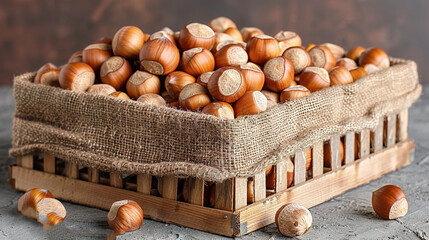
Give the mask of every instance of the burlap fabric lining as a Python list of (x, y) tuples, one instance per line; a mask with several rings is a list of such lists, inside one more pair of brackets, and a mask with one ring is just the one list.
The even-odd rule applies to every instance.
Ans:
[(314, 93), (307, 97), (279, 105), (265, 112), (232, 120), (224, 120), (198, 113), (181, 111), (165, 107), (151, 107), (138, 102), (76, 92), (32, 83), (35, 73), (22, 74), (14, 79), (14, 94), (16, 105), (16, 110), (13, 122), (13, 142), (9, 154), (16, 157), (43, 152), (49, 152), (62, 159), (85, 166), (98, 168), (103, 171), (118, 171), (129, 174), (141, 173), (159, 176), (171, 175), (180, 176), (191, 176), (214, 181), (220, 181), (237, 176), (246, 177), (252, 176), (296, 151), (305, 149), (316, 142), (328, 140), (330, 135), (375, 128), (381, 116), (397, 112), (408, 107), (417, 100), (421, 92), (421, 86), (418, 82), (417, 66), (414, 62), (397, 59), (392, 59), (390, 68), (367, 76), (349, 85), (331, 87)]

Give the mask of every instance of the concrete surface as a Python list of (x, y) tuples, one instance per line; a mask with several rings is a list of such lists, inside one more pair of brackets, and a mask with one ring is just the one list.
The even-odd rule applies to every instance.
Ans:
[[(412, 108), (409, 112), (409, 137), (416, 142), (415, 160), (411, 165), (364, 186), (351, 190), (344, 194), (320, 205), (310, 209), (314, 219), (313, 228), (306, 234), (296, 239), (429, 239), (429, 128), (428, 124), (429, 116), (429, 85), (424, 88), (424, 92), (421, 98)], [(16, 160), (9, 157), (7, 153), (10, 146), (11, 122), (13, 111), (13, 103), (12, 92), (10, 88), (0, 88), (0, 239), (104, 239), (109, 233), (109, 227), (106, 221), (107, 211), (64, 202), (67, 212), (67, 219), (52, 230), (43, 233), (41, 225), (17, 213), (17, 202), (22, 193), (11, 189), (7, 182), (8, 164)], [(400, 186), (406, 194), (409, 202), (409, 210), (407, 215), (397, 220), (385, 221), (377, 217), (371, 208), (371, 192), (385, 184), (392, 184)], [(170, 224), (163, 223), (145, 219), (140, 230), (123, 235), (118, 239), (229, 239), (224, 237)], [(248, 234), (240, 239), (279, 239), (284, 238), (277, 231), (275, 225), (273, 224), (258, 231)]]

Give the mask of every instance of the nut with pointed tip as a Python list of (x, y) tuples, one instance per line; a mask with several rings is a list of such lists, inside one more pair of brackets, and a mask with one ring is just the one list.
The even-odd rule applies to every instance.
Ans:
[(340, 58), (336, 60), (336, 66), (339, 66), (347, 68), (347, 70), (351, 71), (349, 70), (356, 68), (357, 66), (356, 62), (350, 58), (344, 57), (346, 58)]
[(353, 79), (353, 81), (355, 81), (367, 75), (368, 75), (368, 74), (364, 68), (362, 67), (358, 67), (350, 70), (350, 74), (352, 75)]
[(277, 40), (267, 35), (256, 35), (249, 40), (246, 49), (248, 53), (250, 61), (260, 65), (262, 65), (269, 60), (273, 58), (277, 57), (281, 55), (279, 44)]
[(221, 16), (211, 20), (208, 25), (209, 25), (209, 27), (213, 29), (214, 32), (222, 32), (227, 29), (233, 27), (231, 28), (236, 28), (236, 24), (229, 18)]
[(280, 95), (280, 102), (285, 102), (300, 98), (310, 95), (311, 93), (307, 88), (301, 85), (296, 85), (298, 86), (292, 86), (283, 90)]
[(210, 50), (213, 46), (215, 42), (215, 34), (213, 30), (208, 26), (203, 24), (197, 23), (191, 23), (184, 27), (181, 31), (179, 37), (179, 45), (182, 50), (185, 51), (192, 48), (200, 48), (198, 47), (204, 48)]
[[(294, 165), (290, 158), (288, 158), (284, 161), (286, 161), (286, 171), (287, 187), (289, 187), (292, 185), (294, 177)], [(267, 188), (271, 189), (275, 189), (276, 185), (276, 171), (272, 170), (267, 176), (266, 174), (266, 184)]]
[(340, 46), (335, 44), (329, 43), (324, 43), (319, 46), (322, 46), (330, 50), (336, 60), (337, 59), (344, 57), (345, 53), (345, 49)]
[(59, 79), (60, 69), (52, 63), (48, 63), (44, 65), (37, 71), (36, 77), (35, 75), (34, 82), (35, 84), (39, 84), (53, 86), (59, 87)]
[(130, 98), (127, 94), (121, 91), (118, 91), (111, 93), (110, 96), (121, 99), (129, 100)]
[(139, 102), (150, 105), (157, 106), (164, 106), (167, 104), (165, 100), (160, 95), (152, 93), (148, 93), (140, 96), (137, 100)]
[(184, 86), (188, 84), (195, 83), (196, 81), (195, 77), (185, 72), (181, 71), (175, 71), (167, 75), (167, 76), (165, 80), (165, 88), (167, 91), (169, 96), (171, 96), (173, 100), (177, 99)]
[(367, 64), (373, 64), (379, 68), (381, 69), (385, 69), (389, 67), (390, 65), (390, 61), (389, 57), (385, 51), (379, 48), (368, 48), (363, 52), (359, 58), (359, 66), (363, 66)]
[(207, 105), (202, 109), (202, 113), (212, 115), (222, 119), (233, 120), (234, 118), (234, 111), (232, 107), (229, 103), (223, 102), (214, 102)]
[(222, 48), (218, 51), (215, 54), (215, 62), (216, 68), (219, 68), (227, 66), (234, 66), (241, 65), (247, 63), (248, 60), (248, 56), (246, 51), (241, 45), (237, 44), (231, 44)]
[(62, 67), (59, 77), (59, 83), (62, 89), (68, 89), (74, 91), (86, 91), (89, 87), (93, 85), (95, 80), (95, 75), (94, 71), (88, 64), (81, 62), (76, 62), (72, 63), (69, 63)]
[[(333, 167), (332, 166), (331, 156), (331, 150), (330, 143), (325, 141), (324, 146), (323, 152), (324, 156), (324, 167), (329, 168)], [(342, 141), (339, 141), (339, 145), (340, 161), (341, 166), (344, 162), (344, 155), (345, 157), (344, 150), (344, 145)]]
[(329, 72), (329, 74), (331, 86), (336, 85), (344, 85), (348, 84), (353, 83), (353, 77), (349, 71), (344, 67), (337, 66), (337, 67), (332, 68)]
[(93, 68), (96, 73), (100, 68), (103, 62), (105, 61), (112, 56), (112, 48), (110, 44), (102, 43), (95, 43), (97, 44), (92, 44), (88, 46), (83, 50), (82, 55), (82, 60)]
[(173, 34), (170, 34), (164, 31), (160, 31), (156, 32), (150, 35), (149, 39), (147, 40), (150, 40), (159, 39), (164, 37), (171, 41), (172, 43), (176, 45), (176, 42), (174, 38)]
[(229, 103), (232, 103), (236, 101), (244, 95), (246, 91), (247, 87), (243, 76), (239, 70), (233, 67), (222, 67), (215, 71), (211, 76), (208, 82), (208, 89), (210, 93), (215, 99)]
[(186, 110), (198, 111), (207, 105), (211, 103), (211, 99), (206, 88), (197, 83), (192, 83), (187, 85), (182, 89), (182, 90), (179, 95), (179, 103), (182, 108)]
[(355, 61), (356, 62), (358, 62), (359, 58), (361, 55), (365, 50), (365, 48), (361, 46), (357, 46), (351, 49), (346, 53), (346, 57), (351, 59)]
[(115, 55), (121, 56), (128, 59), (139, 59), (139, 53), (145, 41), (145, 36), (143, 32), (137, 27), (133, 26), (124, 26), (116, 32), (112, 41), (112, 48)]
[(203, 73), (215, 70), (215, 59), (213, 55), (209, 50), (202, 48), (193, 48), (183, 52), (182, 58), (180, 62), (180, 67), (181, 65), (182, 70), (194, 76), (198, 76)]
[(263, 70), (265, 77), (265, 86), (269, 89), (276, 92), (280, 92), (284, 89), (288, 88), (294, 79), (294, 67), (292, 63), (289, 59), (280, 56), (271, 59), (266, 62), (263, 68)]
[(166, 75), (172, 72), (176, 69), (179, 64), (180, 58), (180, 54), (178, 49), (169, 39), (165, 37), (161, 37), (161, 38), (150, 40), (145, 43), (141, 49), (139, 57), (142, 66), (144, 70), (153, 74), (158, 75)]
[(227, 34), (233, 38), (233, 40), (242, 42), (243, 40), (243, 38), (240, 31), (236, 28), (235, 27), (231, 27), (225, 30), (224, 31), (225, 34)]
[(294, 71), (295, 75), (299, 74), (307, 67), (311, 66), (311, 58), (309, 54), (306, 50), (301, 47), (290, 47), (283, 52), (282, 56), (290, 60), (294, 68)]
[(336, 64), (335, 58), (329, 49), (325, 47), (321, 46), (316, 46), (309, 50), (309, 51), (312, 61), (312, 66), (323, 68), (327, 70), (333, 68)]
[(197, 79), (197, 83), (198, 83), (203, 86), (207, 88), (208, 82), (211, 76), (214, 72), (215, 71), (210, 71), (208, 72), (202, 73)]
[(102, 63), (100, 70), (100, 74), (101, 82), (113, 86), (116, 90), (120, 90), (122, 88), (133, 72), (132, 73), (132, 68), (128, 61), (124, 58), (119, 56), (113, 56)]
[(234, 105), (235, 118), (240, 116), (257, 114), (266, 110), (267, 108), (267, 98), (259, 91), (247, 91)]
[(68, 60), (68, 63), (77, 62), (83, 62), (82, 57), (83, 52), (84, 51), (80, 50), (72, 54)]
[(300, 75), (300, 77), (299, 84), (304, 86), (309, 90), (312, 92), (317, 91), (330, 86), (330, 80), (328, 72), (323, 68), (317, 67), (307, 67)]
[(136, 71), (135, 73), (131, 75), (126, 84), (126, 90), (129, 96), (132, 98), (136, 99), (140, 97), (141, 95), (149, 93), (153, 93), (158, 94), (160, 90), (161, 86), (161, 84), (160, 80), (157, 76), (147, 72), (143, 71)]
[(280, 31), (273, 37), (277, 40), (278, 40), (281, 52), (282, 53), (287, 49), (291, 47), (301, 47), (302, 45), (302, 41), (300, 37), (297, 33), (290, 31)]
[(91, 94), (100, 95), (109, 95), (117, 91), (116, 90), (116, 89), (110, 85), (108, 84), (95, 84), (93, 85), (87, 89), (87, 92)]
[(377, 215), (384, 219), (389, 220), (395, 219), (400, 217), (405, 216), (408, 211), (408, 202), (406, 197), (402, 189), (394, 185), (385, 185), (372, 193), (372, 204), (373, 208)]
[(265, 76), (263, 72), (259, 66), (251, 62), (247, 62), (247, 63), (240, 65), (239, 68), (245, 80), (247, 88), (247, 91), (261, 91), (264, 85), (265, 81)]
[(134, 231), (140, 229), (142, 225), (144, 217), (144, 213), (139, 204), (134, 201), (130, 200), (120, 200), (122, 201), (117, 201), (113, 203), (107, 216), (107, 221), (112, 230), (111, 236), (121, 235), (127, 232)]
[(294, 237), (302, 235), (306, 233), (312, 227), (313, 221), (312, 215), (308, 209), (304, 207), (294, 203), (290, 203), (283, 206), (276, 212), (275, 218), (275, 222), (279, 232), (285, 236), (290, 237)]
[(261, 29), (254, 27), (245, 27), (240, 30), (240, 31), (242, 35), (243, 39), (244, 42), (248, 42), (249, 40), (255, 36), (259, 35), (263, 35), (264, 33)]
[(380, 71), (380, 68), (379, 68), (373, 64), (365, 64), (363, 67), (368, 74), (369, 74)]

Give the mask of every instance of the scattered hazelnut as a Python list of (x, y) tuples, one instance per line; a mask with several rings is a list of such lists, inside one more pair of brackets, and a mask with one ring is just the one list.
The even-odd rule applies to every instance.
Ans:
[(72, 63), (68, 63), (67, 65), (63, 66), (60, 72), (59, 79), (59, 83), (62, 89), (68, 89), (74, 91), (86, 91), (90, 86), (94, 84), (95, 79), (95, 75), (94, 71), (88, 64), (81, 62), (76, 62)]
[(330, 81), (331, 86), (336, 85), (344, 85), (349, 84), (353, 82), (353, 77), (349, 71), (344, 67), (340, 67), (338, 66), (333, 68), (329, 71), (329, 75)]
[(140, 97), (141, 95), (149, 93), (153, 93), (157, 94), (160, 92), (161, 84), (160, 80), (157, 76), (147, 72), (141, 71), (137, 71), (132, 75), (131, 75), (126, 84), (126, 90), (129, 96), (132, 98), (136, 99)]
[(141, 49), (140, 54), (140, 61), (143, 68), (146, 71), (156, 75), (166, 75), (172, 72), (176, 69), (179, 64), (180, 58), (179, 50), (169, 39), (165, 37), (161, 37), (161, 38), (150, 40), (145, 43)]
[(124, 26), (116, 32), (112, 41), (112, 48), (115, 55), (121, 56), (128, 59), (138, 59), (140, 51), (145, 41), (145, 36), (141, 30), (137, 27), (133, 26)]
[(185, 85), (179, 95), (179, 103), (182, 108), (186, 110), (198, 111), (210, 103), (211, 103), (211, 99), (206, 88), (197, 83), (193, 83)]
[(116, 89), (110, 85), (108, 84), (95, 84), (93, 85), (87, 89), (87, 92), (92, 94), (101, 95), (109, 95), (117, 91), (116, 90)]
[(215, 54), (217, 50), (217, 46), (222, 42), (229, 41), (234, 41), (232, 37), (227, 34), (219, 32), (216, 32), (215, 35), (215, 42), (212, 49), (211, 50), (212, 53)]
[(337, 59), (344, 57), (345, 53), (345, 49), (340, 46), (335, 44), (329, 43), (324, 43), (319, 46), (321, 46), (325, 47), (330, 50), (336, 60)]
[(222, 119), (234, 120), (234, 111), (232, 107), (229, 103), (223, 102), (214, 102), (207, 105), (202, 109), (202, 113), (212, 115)]
[(103, 62), (105, 61), (112, 56), (112, 48), (110, 44), (102, 43), (95, 43), (97, 44), (92, 44), (88, 46), (83, 50), (82, 57), (83, 62), (84, 62), (91, 66), (96, 73), (100, 68)]
[(304, 234), (311, 228), (313, 221), (312, 215), (308, 209), (304, 207), (294, 203), (290, 203), (285, 205), (278, 210), (275, 217), (275, 221), (278, 229), (280, 233), (288, 237), (292, 237), (299, 236)]
[(139, 205), (139, 204), (134, 201), (130, 200), (120, 200), (122, 201), (117, 201), (113, 203), (107, 216), (107, 221), (112, 230), (110, 237), (110, 239), (114, 239), (116, 235), (121, 235), (125, 233), (130, 231), (134, 231), (140, 229), (142, 225), (144, 216), (143, 211)]
[(184, 27), (181, 31), (179, 37), (179, 45), (182, 50), (185, 51), (192, 48), (204, 48), (210, 50), (213, 46), (215, 42), (215, 34), (213, 30), (208, 26), (203, 24), (197, 23), (191, 23)]
[(37, 71), (36, 77), (35, 75), (34, 82), (35, 84), (39, 84), (53, 86), (59, 87), (59, 79), (60, 69), (53, 64), (52, 63), (48, 63), (44, 65)]
[(267, 35), (257, 35), (253, 37), (248, 41), (248, 42), (246, 50), (247, 50), (249, 58), (250, 61), (260, 65), (262, 65), (269, 60), (273, 58), (277, 57), (281, 55), (279, 44), (277, 40)]
[(68, 63), (77, 62), (83, 62), (82, 57), (83, 52), (84, 51), (80, 50), (76, 52), (71, 55), (68, 61)]
[(273, 37), (279, 42), (280, 52), (282, 53), (287, 49), (291, 47), (301, 47), (302, 43), (300, 36), (296, 33), (291, 31), (280, 31)]
[(283, 90), (280, 95), (280, 102), (285, 102), (300, 98), (310, 95), (311, 93), (307, 88), (301, 85), (296, 85), (298, 86), (292, 86)]
[(400, 217), (405, 216), (408, 211), (408, 202), (406, 197), (402, 189), (394, 185), (385, 185), (372, 193), (372, 204), (373, 208), (377, 215), (384, 219), (388, 220), (395, 219)]
[(218, 51), (216, 52), (215, 57), (215, 62), (216, 68), (218, 68), (228, 66), (234, 66), (241, 65), (247, 63), (248, 59), (248, 56), (246, 51), (241, 45), (237, 44), (231, 44), (222, 48)]
[(210, 93), (215, 99), (229, 103), (235, 102), (236, 101), (243, 96), (246, 91), (247, 87), (243, 76), (239, 70), (233, 67), (222, 67), (215, 71), (211, 76), (208, 82), (208, 89)]
[(300, 79), (299, 83), (304, 86), (309, 90), (312, 92), (317, 91), (330, 86), (330, 80), (328, 72), (323, 68), (317, 67), (309, 67), (305, 69), (304, 69), (300, 75)]
[(347, 52), (346, 57), (351, 59), (355, 61), (356, 62), (358, 62), (359, 58), (364, 51), (365, 51), (365, 48), (361, 46), (357, 46), (351, 49)]
[(242, 35), (243, 39), (244, 42), (248, 42), (249, 40), (255, 36), (259, 35), (263, 35), (264, 33), (261, 29), (254, 27), (245, 27), (240, 30), (240, 31)]
[(309, 53), (311, 57), (312, 61), (312, 66), (323, 68), (327, 70), (333, 68), (336, 64), (335, 58), (329, 49), (325, 47), (321, 46), (315, 46), (309, 50)]
[(243, 40), (243, 38), (240, 31), (235, 27), (231, 27), (229, 28), (225, 30), (224, 29), (224, 33), (230, 35), (233, 40), (242, 42)]
[(294, 67), (291, 61), (281, 56), (277, 57), (271, 59), (266, 62), (263, 68), (263, 71), (265, 75), (265, 86), (272, 91), (279, 92), (289, 87), (291, 83), (294, 79)]
[(336, 60), (336, 66), (339, 66), (344, 67), (348, 70), (350, 71), (352, 69), (356, 68), (357, 66), (356, 62), (353, 60), (349, 58), (345, 57), (346, 58), (340, 58)]
[(104, 61), (101, 66), (100, 73), (101, 82), (108, 84), (112, 86), (117, 90), (121, 89), (129, 78), (133, 72), (131, 66), (128, 61), (124, 58), (119, 56), (114, 56)]
[(237, 117), (245, 115), (257, 114), (266, 110), (267, 108), (267, 98), (259, 91), (247, 91), (234, 105), (234, 112), (236, 117)]
[(164, 106), (167, 104), (165, 100), (160, 95), (152, 93), (148, 93), (140, 96), (137, 100), (139, 102), (150, 105), (157, 106)]
[(365, 69), (361, 67), (358, 67), (350, 70), (350, 74), (352, 75), (353, 79), (353, 81), (355, 81), (367, 75), (368, 74)]
[(294, 72), (295, 74), (299, 74), (307, 67), (311, 66), (311, 58), (309, 54), (306, 50), (301, 47), (290, 47), (284, 51), (282, 55), (284, 57), (290, 60), (294, 68)]
[(263, 72), (259, 66), (251, 62), (249, 62), (239, 66), (239, 68), (245, 80), (247, 88), (247, 91), (261, 91), (264, 85), (265, 81), (265, 76)]
[(184, 86), (191, 83), (195, 83), (196, 79), (191, 75), (185, 72), (181, 71), (175, 71), (167, 75), (167, 76), (165, 80), (165, 87), (167, 91), (169, 96), (170, 96), (174, 99), (177, 99)]
[(373, 64), (376, 66), (381, 69), (385, 69), (389, 67), (390, 65), (390, 61), (389, 57), (386, 52), (381, 49), (377, 48), (368, 48), (363, 52), (359, 58), (359, 66), (363, 66), (367, 64)]
[(184, 51), (180, 63), (182, 70), (194, 76), (198, 76), (203, 73), (213, 71), (215, 67), (215, 59), (213, 55), (209, 50), (202, 48), (191, 48), (191, 49)]
[(211, 76), (214, 72), (215, 71), (211, 71), (203, 73), (197, 78), (197, 83), (198, 83), (203, 86), (206, 87), (207, 87), (208, 82)]
[(156, 32), (150, 35), (149, 39), (147, 40), (152, 40), (157, 39), (164, 38), (164, 37), (171, 41), (172, 43), (176, 45), (176, 42), (172, 34), (168, 34), (167, 32), (163, 31), (159, 31), (157, 32)]
[(221, 16), (211, 20), (209, 23), (209, 27), (213, 29), (214, 32), (222, 32), (229, 28), (236, 28), (236, 24), (230, 19), (226, 17)]
[(244, 49), (246, 49), (247, 45), (247, 43), (233, 40), (225, 40), (223, 41), (218, 43), (214, 48), (215, 49), (211, 51), (215, 53), (219, 51), (223, 48), (229, 45), (239, 45)]

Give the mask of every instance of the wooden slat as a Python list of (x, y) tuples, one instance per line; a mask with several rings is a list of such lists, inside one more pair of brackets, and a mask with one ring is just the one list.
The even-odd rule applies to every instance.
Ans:
[(33, 159), (34, 159), (33, 155), (25, 155), (27, 156), (20, 157), (17, 159), (18, 163), (18, 165), (24, 167), (22, 168), (26, 168), (33, 169), (34, 165), (33, 167), (34, 162)]
[(315, 143), (312, 150), (312, 164), (313, 178), (323, 174), (323, 144), (324, 146), (323, 142), (317, 142), (319, 143)]
[(347, 164), (352, 163), (355, 159), (355, 132), (347, 132), (345, 136), (345, 158), (345, 164)]
[(283, 190), (287, 189), (287, 166), (286, 161), (280, 161), (276, 166), (274, 170), (276, 171), (276, 177), (275, 192), (279, 192)]
[(396, 136), (396, 115), (394, 114), (387, 116), (387, 124), (386, 133), (386, 137), (385, 142), (386, 140), (386, 146), (389, 147), (395, 144)]
[(234, 187), (235, 185), (234, 202), (234, 210), (240, 209), (241, 208), (247, 206), (247, 179), (246, 177), (242, 178), (237, 177), (236, 179), (235, 177), (235, 182)]
[(334, 170), (340, 167), (341, 167), (341, 163), (340, 146), (340, 137), (339, 135), (335, 135), (331, 137), (330, 142), (330, 147), (331, 155), (330, 153), (331, 159), (331, 169)]
[(407, 139), (408, 137), (408, 109), (404, 109), (406, 110), (401, 111), (399, 115), (398, 114), (398, 119), (397, 136), (397, 141), (403, 141)]
[(231, 224), (232, 212), (224, 211), (176, 201), (144, 194), (114, 187), (87, 182), (82, 180), (74, 179), (16, 166), (11, 166), (10, 182), (13, 182), (15, 189), (25, 191), (34, 188), (42, 188), (49, 189), (56, 198), (88, 206), (109, 210), (113, 202), (125, 199), (134, 200), (140, 205), (144, 212), (144, 217), (152, 219), (180, 225), (227, 236), (233, 236), (233, 229)]
[(239, 229), (243, 230), (237, 235), (243, 235), (273, 223), (276, 211), (285, 204), (292, 203), (298, 203), (303, 206), (309, 208), (317, 205), (343, 193), (348, 190), (367, 183), (380, 177), (388, 173), (410, 164), (410, 152), (414, 150), (414, 142), (407, 140), (387, 149), (384, 149), (377, 154), (372, 154), (349, 165), (345, 165), (338, 169), (329, 172), (321, 177), (312, 179), (303, 184), (286, 190), (268, 197), (265, 200), (257, 202), (244, 208), (237, 212), (240, 224), (247, 227)]
[[(263, 173), (256, 174), (254, 178), (254, 191), (255, 201), (258, 201), (265, 198), (266, 196), (266, 181), (265, 172), (261, 172)], [(275, 169), (272, 170), (275, 171)]]
[(366, 129), (365, 129), (361, 131), (359, 135), (359, 147), (360, 145), (359, 154), (359, 158), (362, 158), (368, 156), (370, 152), (370, 130)]
[(162, 190), (161, 195), (163, 198), (174, 200), (177, 200), (178, 183), (178, 179), (177, 177), (169, 176), (164, 176), (166, 177), (162, 177), (162, 183), (161, 181), (162, 186)]
[(234, 183), (233, 179), (229, 179), (222, 182), (216, 184), (215, 199), (215, 208), (218, 209), (229, 211), (233, 211), (233, 207), (234, 199), (233, 195), (234, 187)]
[(141, 192), (142, 193), (147, 194), (149, 195), (151, 191), (152, 181), (152, 176), (145, 174), (140, 174), (138, 175), (137, 176), (137, 192)]
[(188, 188), (189, 197), (188, 202), (192, 204), (203, 206), (204, 202), (203, 203), (204, 193), (204, 180), (196, 178), (189, 178), (188, 181), (189, 181)]
[(373, 134), (373, 152), (377, 152), (381, 150), (383, 147), (383, 131), (384, 117), (381, 117), (378, 125), (376, 129)]
[(93, 168), (88, 168), (88, 181), (94, 183), (99, 183), (100, 179), (99, 175), (99, 171), (97, 169)]
[(110, 173), (109, 184), (110, 186), (119, 188), (123, 188), (123, 181), (121, 173), (117, 172), (112, 172)]
[(76, 163), (66, 162), (65, 163), (65, 175), (70, 178), (78, 178), (78, 173), (79, 175), (78, 169), (78, 165)]
[(49, 153), (45, 152), (44, 155), (43, 166), (43, 170), (46, 172), (51, 173), (55, 173), (55, 156)]
[(299, 151), (295, 153), (294, 166), (295, 169), (294, 174), (294, 185), (296, 185), (305, 182), (306, 178), (306, 152), (304, 151)]

